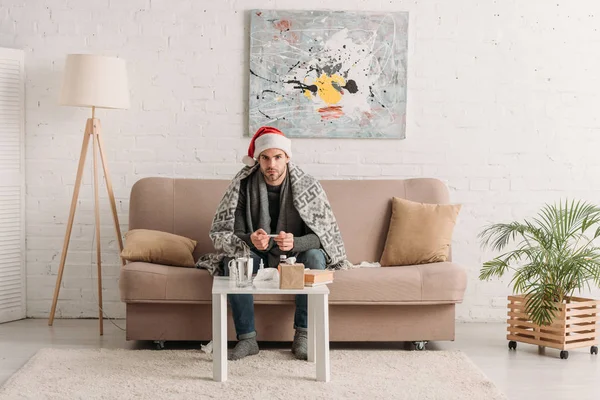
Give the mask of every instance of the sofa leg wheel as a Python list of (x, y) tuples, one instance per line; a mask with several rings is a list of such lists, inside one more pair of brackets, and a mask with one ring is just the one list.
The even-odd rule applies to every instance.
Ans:
[(569, 352), (567, 351), (561, 351), (560, 354), (560, 358), (563, 359), (568, 359), (569, 355)]
[(156, 350), (161, 350), (165, 349), (165, 341), (163, 340), (156, 340), (154, 341), (153, 341)]
[(592, 346), (590, 349), (590, 353), (593, 355), (598, 355), (598, 347), (596, 346)]
[(509, 341), (508, 346), (509, 350), (516, 350), (517, 346), (517, 342), (515, 341)]
[(412, 343), (414, 344), (415, 350), (420, 351), (426, 350), (425, 349), (425, 347), (427, 343), (427, 341), (416, 341)]

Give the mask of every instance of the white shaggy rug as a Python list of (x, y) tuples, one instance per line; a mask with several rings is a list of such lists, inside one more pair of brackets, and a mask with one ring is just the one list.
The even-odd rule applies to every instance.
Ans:
[(293, 359), (290, 351), (276, 350), (261, 351), (259, 355), (228, 363), (229, 370), (228, 381), (222, 383), (212, 382), (212, 360), (204, 352), (189, 350), (167, 350), (61, 349), (42, 349), (0, 389), (0, 399), (208, 399), (212, 398), (237, 399), (433, 399), (506, 399), (499, 391), (462, 352), (432, 351), (414, 352), (391, 350), (331, 350), (331, 383), (315, 382), (315, 364)]

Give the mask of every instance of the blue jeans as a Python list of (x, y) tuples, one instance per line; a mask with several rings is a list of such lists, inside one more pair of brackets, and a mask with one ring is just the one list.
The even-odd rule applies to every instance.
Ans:
[[(228, 295), (228, 299), (231, 306), (235, 328), (238, 339), (246, 339), (256, 336), (255, 328), (253, 295), (247, 294), (239, 294), (237, 295)], [(305, 264), (305, 268), (314, 269), (326, 269), (325, 255), (321, 249), (310, 249), (297, 255), (297, 262)], [(294, 320), (294, 329), (307, 329), (307, 295), (296, 295), (295, 301), (296, 305)], [(254, 274), (258, 270), (261, 258), (266, 266), (267, 264), (267, 255), (262, 256), (252, 252), (251, 255), (253, 262)], [(225, 277), (229, 275), (228, 263), (230, 259), (226, 257), (223, 261)]]

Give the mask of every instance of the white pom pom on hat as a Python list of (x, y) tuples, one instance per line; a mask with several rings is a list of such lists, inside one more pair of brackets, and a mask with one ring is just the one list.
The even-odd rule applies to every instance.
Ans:
[(256, 163), (256, 161), (254, 159), (247, 155), (244, 155), (242, 159), (242, 162), (246, 165), (250, 167), (254, 166)]
[(256, 164), (256, 158), (265, 150), (273, 148), (282, 149), (290, 159), (292, 155), (291, 148), (291, 140), (285, 136), (281, 131), (273, 127), (266, 126), (259, 128), (252, 138), (248, 149), (248, 153), (242, 159), (243, 163), (251, 167)]

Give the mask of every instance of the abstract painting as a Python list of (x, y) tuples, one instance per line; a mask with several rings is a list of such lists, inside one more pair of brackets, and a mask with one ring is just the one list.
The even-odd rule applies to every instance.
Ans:
[(251, 14), (251, 26), (249, 74), (249, 134), (253, 135), (260, 126), (268, 125), (277, 127), (290, 137), (353, 138), (384, 138), (403, 139), (405, 135), (408, 12), (383, 12), (379, 13), (361, 12), (308, 11), (253, 10)]

